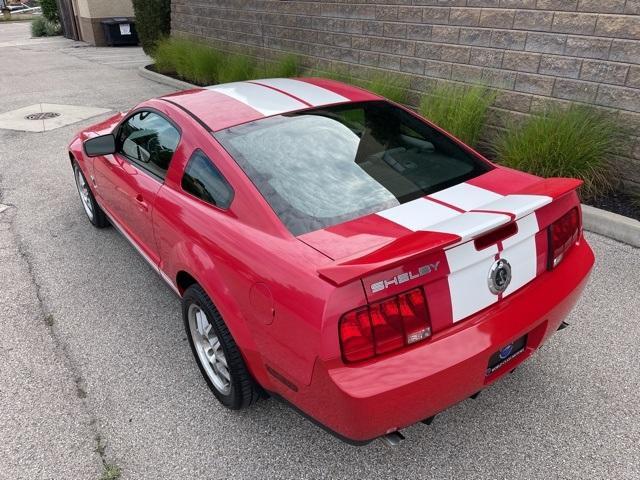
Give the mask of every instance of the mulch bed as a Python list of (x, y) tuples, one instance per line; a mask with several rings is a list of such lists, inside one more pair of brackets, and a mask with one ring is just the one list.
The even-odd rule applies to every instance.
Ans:
[(635, 198), (631, 195), (621, 192), (615, 192), (592, 200), (586, 203), (592, 206), (628, 217), (633, 218), (640, 221), (640, 198)]

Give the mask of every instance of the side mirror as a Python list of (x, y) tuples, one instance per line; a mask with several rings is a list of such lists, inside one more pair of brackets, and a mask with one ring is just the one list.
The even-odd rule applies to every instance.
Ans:
[(89, 139), (84, 142), (83, 147), (86, 155), (90, 157), (109, 155), (116, 152), (115, 137), (113, 134), (106, 134)]

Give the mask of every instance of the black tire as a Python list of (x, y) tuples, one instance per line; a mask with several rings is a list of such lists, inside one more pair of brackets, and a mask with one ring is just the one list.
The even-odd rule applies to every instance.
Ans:
[[(182, 311), (185, 330), (195, 359), (201, 372), (209, 387), (220, 402), (226, 407), (233, 410), (243, 409), (255, 403), (261, 396), (261, 389), (250, 374), (243, 359), (239, 349), (220, 314), (209, 297), (199, 285), (194, 284), (185, 291), (182, 300)], [(212, 381), (202, 363), (195, 346), (190, 325), (189, 312), (190, 307), (194, 304), (203, 311), (220, 343), (226, 359), (230, 381), (230, 388), (228, 393), (221, 391)]]
[[(74, 178), (83, 209), (92, 225), (98, 228), (104, 228), (108, 226), (109, 222), (104, 212), (96, 201), (90, 185), (76, 160), (72, 160), (72, 164), (74, 173)], [(87, 199), (89, 203), (91, 212), (89, 212), (85, 206), (83, 196), (81, 182), (85, 182)]]

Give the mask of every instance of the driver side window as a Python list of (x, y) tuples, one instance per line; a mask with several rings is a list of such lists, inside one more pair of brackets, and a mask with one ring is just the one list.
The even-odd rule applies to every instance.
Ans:
[(151, 111), (143, 111), (135, 114), (124, 122), (120, 127), (117, 138), (117, 152), (160, 179), (164, 179), (172, 157), (180, 140), (180, 133), (171, 123), (161, 116)]

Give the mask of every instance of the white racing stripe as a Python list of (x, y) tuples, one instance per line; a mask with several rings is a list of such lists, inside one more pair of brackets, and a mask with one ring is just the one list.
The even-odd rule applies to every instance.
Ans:
[[(490, 292), (488, 284), (489, 272), (497, 254), (508, 261), (512, 268), (512, 280), (502, 296), (508, 296), (534, 279), (537, 272), (537, 256), (535, 234), (540, 230), (534, 211), (552, 201), (550, 197), (539, 195), (501, 195), (473, 185), (463, 183), (428, 196), (439, 201), (465, 211), (461, 213), (453, 208), (423, 198), (377, 213), (383, 217), (413, 231), (423, 230), (457, 235), (462, 238), (459, 243), (445, 251), (450, 272), (448, 279), (452, 309), (452, 322), (458, 322), (499, 301), (499, 296)], [(471, 240), (511, 222), (511, 215), (515, 216), (518, 229), (516, 234), (502, 241), (502, 251), (499, 252), (498, 245), (493, 245), (480, 251), (476, 250), (475, 243)]]
[(475, 208), (485, 210), (498, 211), (511, 213), (517, 218), (521, 218), (533, 212), (539, 208), (551, 202), (552, 198), (547, 196), (535, 195), (508, 195), (492, 202)]
[(479, 252), (475, 248), (474, 242), (468, 242), (446, 251), (446, 257), (451, 272), (448, 279), (452, 309), (452, 321), (455, 323), (496, 302), (499, 298), (490, 292), (487, 282), (488, 273), (495, 260), (495, 254), (499, 251), (495, 245)]
[(424, 198), (420, 198), (377, 213), (380, 216), (413, 231), (422, 230), (430, 230), (432, 225), (454, 218), (459, 215), (459, 212), (440, 204), (431, 201)]
[(499, 256), (505, 259), (512, 265), (512, 278), (511, 282), (503, 294), (503, 298), (517, 290), (535, 278), (537, 273), (537, 254), (535, 238), (535, 234), (539, 231), (539, 227), (536, 215), (532, 214), (525, 217), (517, 221), (518, 229), (518, 233), (502, 242), (504, 249)]
[(471, 210), (485, 205), (502, 198), (503, 196), (488, 190), (466, 183), (462, 183), (435, 193), (428, 195), (438, 200), (454, 206), (463, 210)]
[(504, 214), (480, 212), (467, 212), (465, 213), (458, 213), (455, 217), (435, 225), (429, 226), (429, 231), (454, 234), (461, 237), (461, 242), (465, 242), (469, 240), (510, 222), (510, 217)]
[[(498, 301), (498, 296), (491, 293), (487, 285), (490, 268), (495, 261), (495, 256), (498, 251), (497, 245), (493, 245), (481, 251), (477, 251), (474, 242), (467, 242), (446, 251), (447, 259), (451, 273), (448, 278), (452, 304), (453, 322), (457, 322)], [(537, 269), (537, 256), (535, 236), (539, 229), (537, 219), (534, 213), (517, 220), (518, 230), (517, 234), (502, 241), (503, 251), (499, 252), (499, 257), (507, 260), (512, 267), (512, 280), (502, 296), (506, 297), (528, 283), (536, 277)]]
[(350, 100), (345, 97), (326, 89), (303, 81), (284, 78), (277, 78), (273, 79), (256, 80), (255, 83), (272, 87), (294, 96), (314, 106), (328, 105), (338, 103), (347, 102)]
[(284, 93), (282, 93), (267, 87), (247, 82), (237, 82), (207, 87), (207, 89), (218, 92), (233, 98), (243, 103), (266, 116), (275, 115), (301, 109), (308, 108), (308, 106)]

